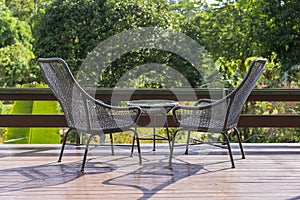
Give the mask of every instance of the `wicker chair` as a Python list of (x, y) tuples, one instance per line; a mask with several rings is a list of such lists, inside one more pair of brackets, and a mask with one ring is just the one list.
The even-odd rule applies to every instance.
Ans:
[[(138, 120), (142, 110), (138, 107), (119, 107), (108, 105), (101, 101), (94, 98), (83, 89), (75, 79), (70, 70), (66, 62), (60, 58), (39, 58), (38, 61), (43, 75), (50, 88), (52, 89), (62, 108), (69, 128), (64, 137), (58, 162), (61, 162), (62, 157), (68, 135), (72, 129), (78, 133), (89, 133), (90, 135), (87, 141), (81, 169), (81, 171), (84, 171), (85, 164), (88, 151), (91, 140), (96, 134), (102, 136), (106, 134), (110, 134), (112, 155), (114, 154), (112, 137), (112, 133), (115, 133), (127, 131), (132, 131), (137, 142), (137, 145), (139, 157), (139, 162), (142, 163), (141, 158), (139, 138), (137, 132), (130, 127)], [(133, 152), (131, 152), (132, 157)]]
[(266, 61), (265, 59), (256, 59), (251, 63), (248, 71), (245, 77), (239, 86), (223, 98), (219, 100), (201, 99), (196, 102), (194, 106), (175, 106), (172, 111), (175, 121), (180, 128), (176, 130), (173, 136), (169, 159), (169, 164), (171, 167), (176, 134), (180, 131), (186, 130), (188, 135), (187, 134), (186, 154), (188, 154), (188, 150), (191, 139), (190, 136), (191, 131), (200, 132), (221, 133), (224, 139), (223, 143), (227, 145), (228, 150), (232, 166), (232, 168), (235, 168), (233, 157), (228, 136), (228, 131), (233, 129), (237, 136), (243, 160), (245, 158), (240, 135), (237, 126), (242, 108), (247, 99), (263, 72)]

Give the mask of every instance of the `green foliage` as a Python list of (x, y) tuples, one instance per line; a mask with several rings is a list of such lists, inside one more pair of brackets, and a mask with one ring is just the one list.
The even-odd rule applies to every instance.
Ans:
[(36, 0), (32, 1), (33, 0), (6, 0), (5, 3), (6, 5), (13, 14), (13, 16), (14, 16), (23, 21), (29, 20), (32, 15), (34, 14), (35, 4)]
[(189, 20), (195, 16), (196, 14), (200, 13), (202, 9), (207, 7), (208, 6), (206, 2), (202, 0), (180, 0), (178, 1), (170, 1), (170, 9), (174, 11), (178, 14), (178, 18), (182, 19), (186, 19)]
[(32, 51), (32, 47), (31, 43), (33, 39), (32, 38), (31, 31), (30, 27), (27, 22), (21, 21), (17, 18), (12, 16), (12, 12), (2, 3), (0, 3), (0, 74), (1, 72), (0, 81), (0, 86), (8, 87), (15, 86), (19, 84), (28, 83), (32, 82), (35, 77), (32, 72), (32, 68), (30, 66), (30, 61), (34, 56)]
[(13, 17), (12, 13), (6, 6), (1, 4), (1, 1), (0, 3), (0, 48), (1, 48), (12, 45), (18, 42), (21, 42), (26, 48), (31, 49), (32, 45), (31, 46), (32, 38), (31, 31), (30, 27), (27, 22), (19, 20), (18, 18), (14, 17)]
[[(82, 59), (86, 56), (87, 52), (92, 49), (95, 42), (99, 37), (99, 29), (108, 29), (111, 27), (100, 26), (103, 25), (106, 17), (103, 7), (104, 1), (91, 1), (93, 0), (86, 1), (82, 0), (64, 1), (57, 0), (52, 2), (52, 4), (48, 5), (46, 12), (34, 28), (35, 46), (35, 53), (37, 57), (62, 57), (74, 68), (79, 67)], [(100, 17), (103, 12), (103, 18)]]
[(298, 0), (284, 1), (280, 0), (276, 1), (271, 1), (260, 0), (256, 1), (226, 1), (209, 7), (198, 14), (193, 18), (193, 22), (198, 25), (200, 29), (199, 33), (203, 39), (204, 44), (216, 59), (221, 58), (227, 62), (236, 61), (240, 62), (242, 68), (246, 58), (257, 56), (266, 57), (271, 59), (277, 63), (280, 62), (283, 68), (282, 73), (299, 62), (300, 49), (300, 40), (299, 36), (300, 28), (300, 8)]
[[(141, 27), (163, 27), (167, 29), (179, 29), (179, 23), (175, 17), (169, 10), (168, 5), (161, 1), (157, 2), (153, 1), (142, 1), (130, 0), (122, 1), (118, 0), (114, 1), (92, 0), (73, 0), (68, 2), (62, 1), (55, 1), (47, 7), (45, 14), (37, 24), (34, 32), (36, 40), (35, 45), (36, 52), (37, 57), (63, 57), (69, 64), (73, 72), (77, 71), (81, 64), (89, 52), (93, 49), (102, 41), (125, 30)], [(188, 67), (188, 63), (181, 58), (168, 52), (150, 49), (142, 49), (130, 52), (113, 62), (111, 66), (103, 73), (99, 86), (104, 87), (114, 87), (118, 80), (129, 70), (135, 67), (148, 63), (157, 63), (169, 65), (186, 75), (187, 79), (192, 81), (191, 85), (196, 87), (199, 76), (195, 77), (195, 72), (191, 73), (190, 67)]]
[(23, 44), (18, 42), (12, 45), (1, 48), (0, 49), (0, 74), (1, 72), (0, 80), (0, 86), (8, 87), (12, 87), (17, 85), (21, 85), (25, 83), (29, 83), (33, 81), (35, 77), (35, 76), (32, 71), (34, 69), (29, 64), (33, 56), (32, 52), (27, 48), (23, 46)]
[(263, 24), (264, 29), (260, 29), (258, 33), (261, 37), (258, 37), (259, 41), (264, 48), (264, 53), (267, 57), (271, 56), (274, 51), (277, 55), (278, 59), (283, 67), (282, 71), (286, 71), (294, 65), (299, 64), (300, 46), (300, 5), (298, 0), (284, 0), (268, 1), (260, 0), (259, 2), (258, 0), (259, 12), (264, 13), (264, 17), (262, 18), (260, 23)]

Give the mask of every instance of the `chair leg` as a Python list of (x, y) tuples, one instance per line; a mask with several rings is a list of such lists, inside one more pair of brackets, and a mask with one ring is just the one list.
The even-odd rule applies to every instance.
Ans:
[(136, 131), (132, 129), (130, 130), (134, 132), (133, 146), (132, 144), (131, 157), (133, 154), (133, 149), (135, 140), (136, 138), (138, 151), (139, 158), (139, 162), (141, 165), (142, 161), (141, 153), (140, 144), (140, 143), (137, 131)]
[(134, 149), (135, 139), (136, 137), (134, 133), (133, 140), (131, 148), (131, 153), (130, 157), (134, 156), (133, 155)]
[(243, 150), (242, 141), (241, 143), (241, 138), (239, 130), (235, 127), (234, 130), (238, 138), (239, 145), (241, 152), (242, 155), (242, 159), (245, 159), (245, 155)]
[(114, 156), (114, 152), (113, 139), (112, 133), (110, 133), (110, 137), (111, 151), (111, 155)]
[(66, 143), (67, 138), (72, 129), (71, 128), (69, 129), (68, 130), (65, 135), (63, 141), (62, 148), (61, 146), (61, 151), (59, 157), (58, 162), (61, 162), (62, 158), (62, 157)]
[(188, 150), (189, 146), (190, 138), (191, 131), (188, 131), (188, 136), (187, 140), (186, 147), (185, 155), (188, 155)]
[(223, 132), (222, 131), (222, 135), (223, 135), (225, 140), (227, 144), (229, 154), (232, 166), (232, 168), (235, 168), (235, 166), (232, 153), (230, 143), (228, 136), (228, 134)]
[(83, 172), (84, 170), (87, 156), (90, 142), (91, 140), (95, 135), (96, 134), (90, 134), (92, 135), (88, 138), (86, 146), (84, 155), (82, 163), (81, 171)]
[(165, 123), (165, 124), (167, 136), (169, 147), (170, 150), (171, 148), (171, 143), (169, 129), (168, 122)]
[(179, 131), (179, 129), (175, 131), (172, 138), (172, 142), (170, 150), (169, 159), (169, 167), (172, 167), (172, 161), (174, 148), (176, 135)]
[(76, 142), (75, 146), (76, 144), (76, 146), (80, 146), (80, 134), (78, 131), (75, 138)]

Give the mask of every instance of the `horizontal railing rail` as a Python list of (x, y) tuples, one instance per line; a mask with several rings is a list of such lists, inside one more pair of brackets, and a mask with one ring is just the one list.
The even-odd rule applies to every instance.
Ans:
[[(187, 89), (182, 88), (174, 89), (117, 89), (99, 88), (95, 91), (90, 91), (95, 93), (95, 97), (104, 101), (124, 101), (140, 99), (167, 99), (183, 101), (195, 101), (195, 99), (204, 98), (220, 98), (225, 92), (231, 92), (227, 90)], [(25, 114), (2, 114), (0, 117), (0, 127), (66, 127), (67, 125), (63, 114), (42, 114), (37, 115)], [(300, 115), (295, 114), (277, 115), (244, 114), (243, 114), (242, 113), (238, 125), (240, 127), (300, 127)], [(49, 88), (0, 88), (0, 101), (33, 100), (57, 100)], [(247, 101), (300, 101), (300, 89), (254, 89), (250, 95)], [(140, 126), (146, 126), (151, 122), (148, 116), (142, 116), (137, 124)], [(176, 125), (171, 115), (168, 115), (168, 125), (174, 128)]]

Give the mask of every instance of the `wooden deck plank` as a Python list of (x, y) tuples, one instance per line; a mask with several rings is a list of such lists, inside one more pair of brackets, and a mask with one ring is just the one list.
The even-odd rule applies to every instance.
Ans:
[(53, 199), (57, 200), (66, 199), (201, 199), (300, 199), (300, 144), (244, 144), (246, 159), (241, 159), (238, 145), (233, 144), (233, 150), (236, 168), (231, 170), (227, 150), (206, 147), (198, 149), (193, 155), (181, 155), (180, 151), (176, 152), (172, 169), (168, 167), (168, 148), (164, 146), (158, 146), (157, 151), (153, 152), (146, 144), (142, 144), (143, 165), (139, 166), (136, 154), (132, 157), (128, 156), (130, 151), (128, 147), (116, 147), (114, 156), (110, 156), (110, 151), (108, 147), (98, 147), (89, 152), (85, 175), (80, 172), (81, 160), (84, 147), (67, 146), (62, 163), (56, 163), (61, 145), (0, 145), (0, 199)]

